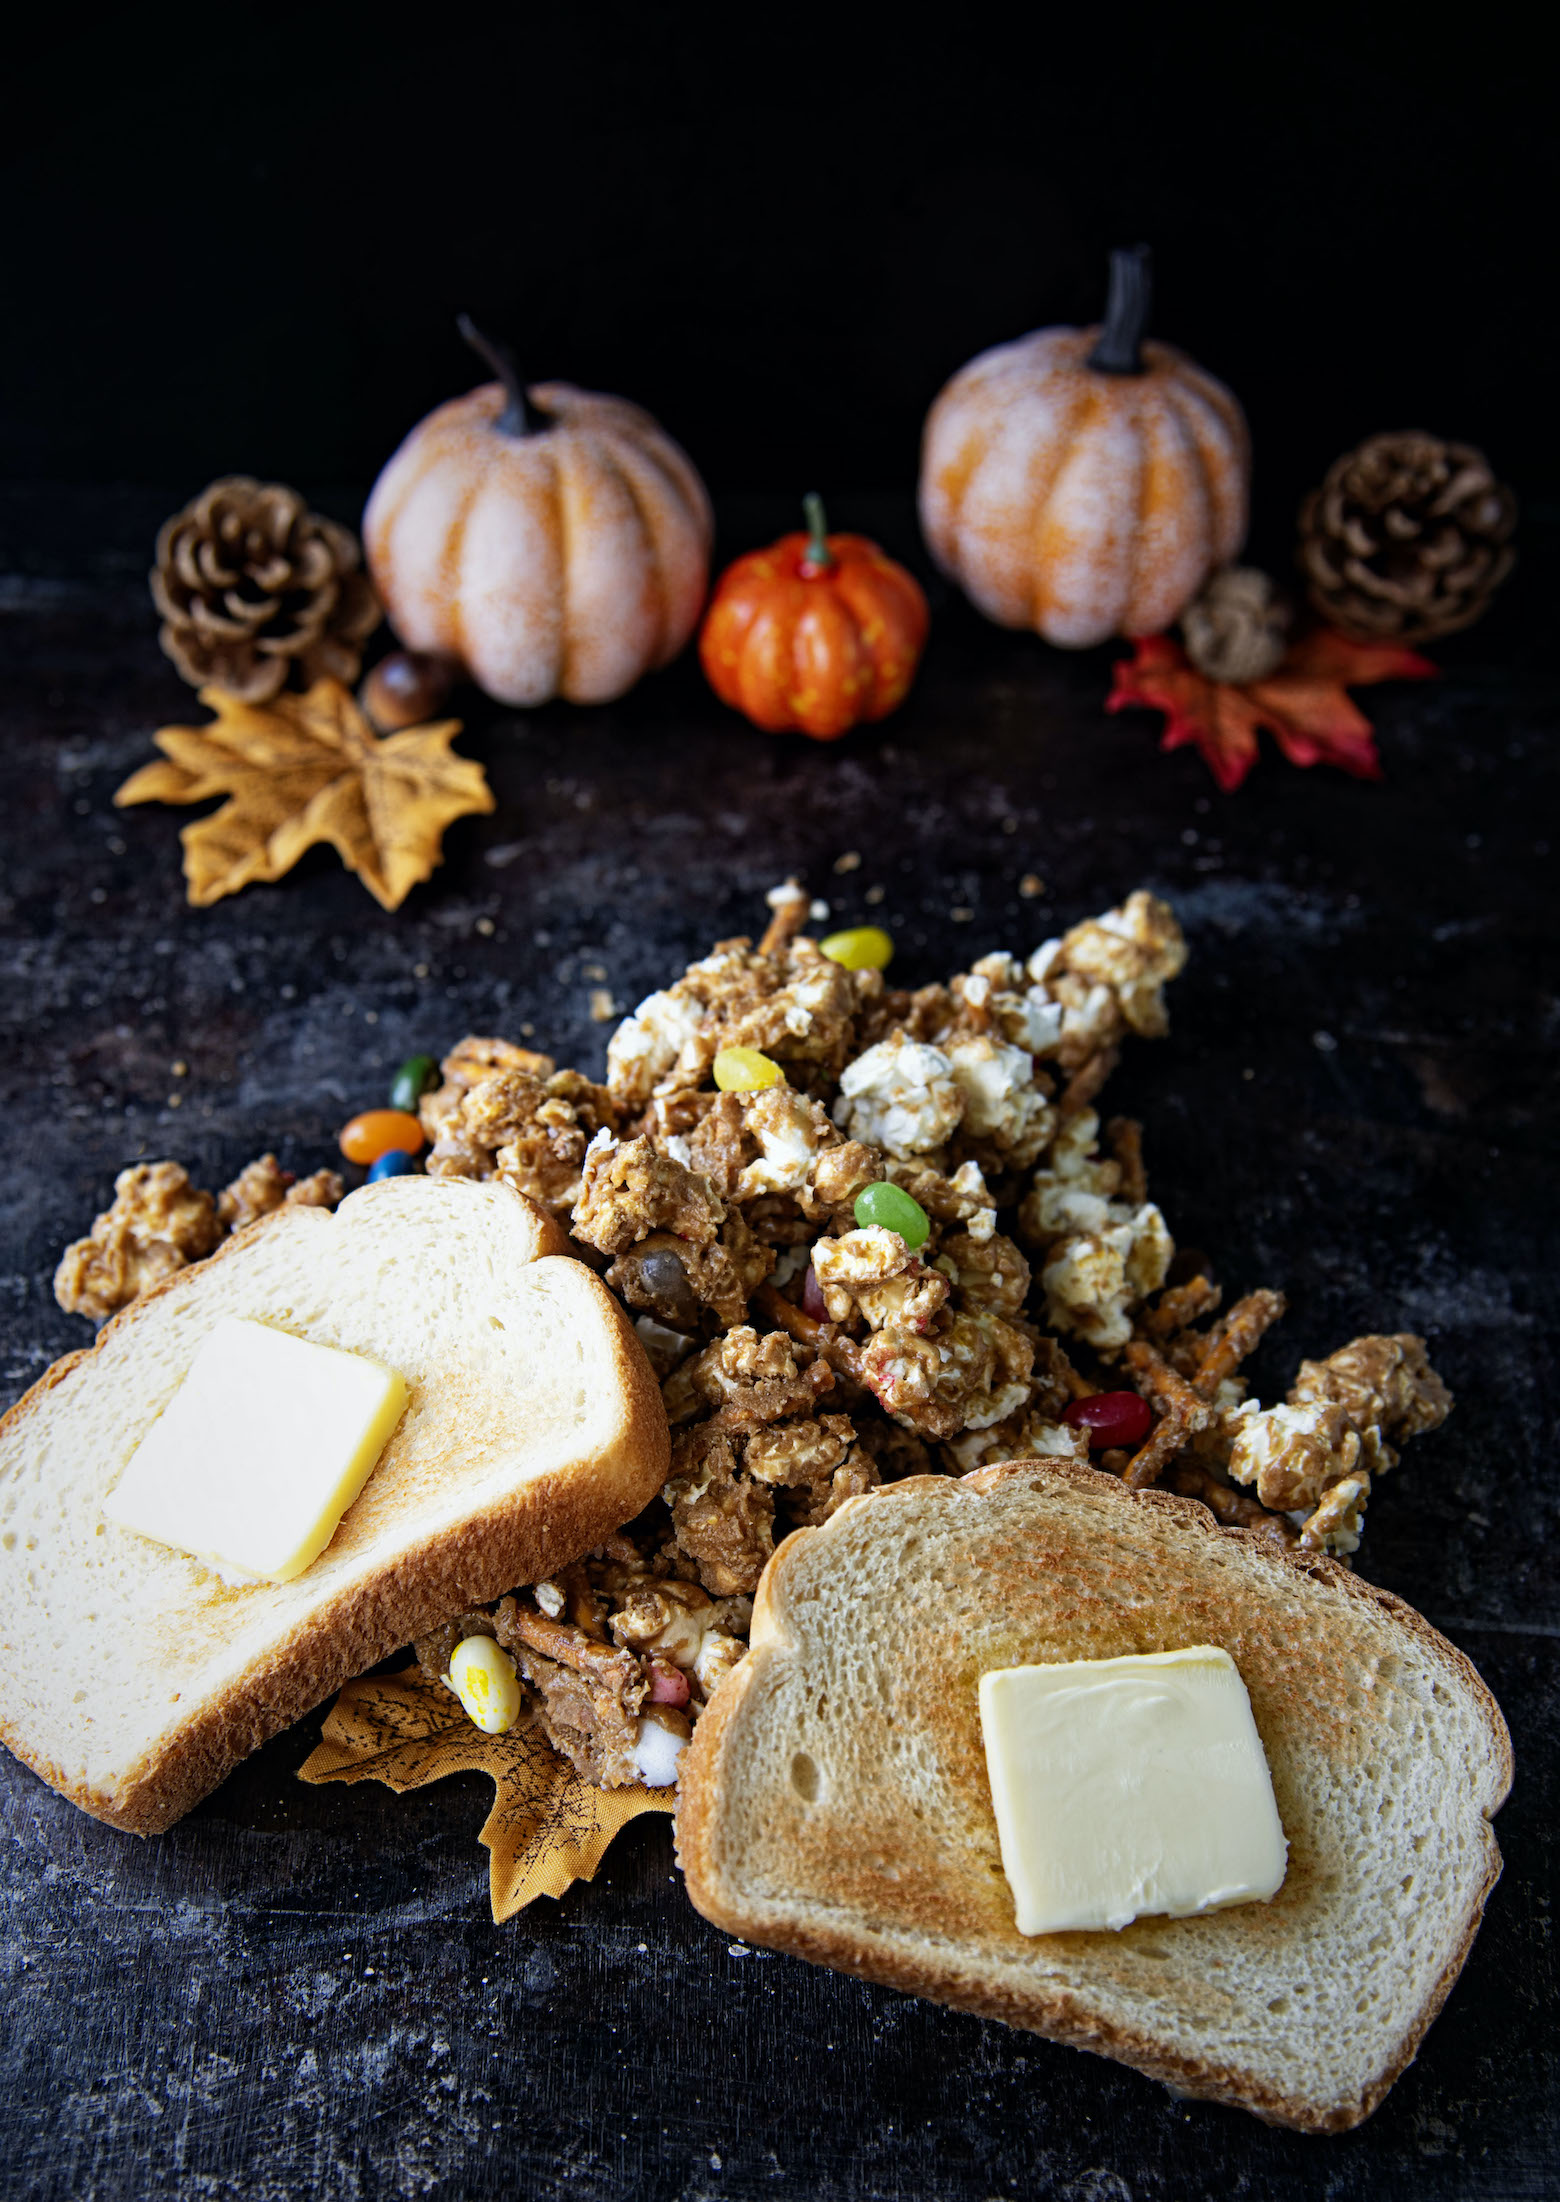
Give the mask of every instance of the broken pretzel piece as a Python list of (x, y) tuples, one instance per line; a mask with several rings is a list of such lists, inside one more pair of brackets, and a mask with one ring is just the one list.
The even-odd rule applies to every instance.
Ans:
[(1210, 1331), (1200, 1359), (1191, 1374), (1191, 1386), (1204, 1400), (1214, 1400), (1221, 1384), (1231, 1378), (1268, 1330), (1284, 1314), (1286, 1303), (1283, 1293), (1260, 1288), (1242, 1297)]
[(1124, 1349), (1124, 1358), (1137, 1381), (1137, 1387), (1160, 1416), (1152, 1432), (1128, 1463), (1123, 1478), (1132, 1489), (1144, 1489), (1156, 1483), (1168, 1464), (1198, 1432), (1208, 1428), (1216, 1418), (1215, 1410), (1147, 1341), (1132, 1339)]
[(1224, 1526), (1255, 1530), (1288, 1547), (1300, 1542), (1299, 1532), (1285, 1514), (1268, 1510), (1243, 1491), (1224, 1482), (1198, 1463), (1182, 1460), (1172, 1465), (1167, 1486), (1178, 1494), (1196, 1499), (1208, 1508)]

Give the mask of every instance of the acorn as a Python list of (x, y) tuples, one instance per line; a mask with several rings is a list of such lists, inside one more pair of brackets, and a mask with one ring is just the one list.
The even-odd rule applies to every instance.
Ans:
[(447, 700), (461, 669), (450, 660), (427, 653), (397, 650), (382, 658), (363, 682), (358, 699), (362, 709), (381, 733), (386, 734), (431, 720)]

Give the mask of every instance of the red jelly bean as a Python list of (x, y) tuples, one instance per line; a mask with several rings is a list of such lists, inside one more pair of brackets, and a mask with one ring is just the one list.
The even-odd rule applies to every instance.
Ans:
[(813, 1268), (810, 1262), (805, 1273), (802, 1300), (802, 1311), (818, 1323), (829, 1319), (827, 1306)]
[(1148, 1434), (1154, 1420), (1149, 1404), (1134, 1391), (1117, 1391), (1098, 1394), (1073, 1401), (1064, 1411), (1063, 1421), (1087, 1430), (1091, 1449), (1139, 1446)]
[(688, 1705), (691, 1693), (687, 1676), (669, 1661), (652, 1657), (648, 1663), (650, 1682), (648, 1702), (664, 1704), (679, 1708)]

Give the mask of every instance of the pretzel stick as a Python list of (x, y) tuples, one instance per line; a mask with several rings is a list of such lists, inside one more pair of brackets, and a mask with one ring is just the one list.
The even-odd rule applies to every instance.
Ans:
[(1118, 1117), (1110, 1120), (1106, 1127), (1106, 1145), (1121, 1174), (1117, 1197), (1135, 1207), (1142, 1205), (1147, 1198), (1147, 1180), (1142, 1148), (1143, 1127), (1139, 1121), (1128, 1117)]
[(1108, 1079), (1119, 1058), (1119, 1049), (1113, 1046), (1099, 1050), (1085, 1061), (1072, 1076), (1062, 1093), (1058, 1106), (1062, 1118), (1074, 1115), (1087, 1106)]
[(773, 890), (768, 898), (772, 914), (759, 944), (759, 954), (770, 955), (782, 953), (806, 922), (810, 911), (810, 897), (796, 880), (787, 880), (783, 887)]
[(815, 1347), (819, 1344), (822, 1324), (788, 1299), (772, 1284), (762, 1282), (756, 1289), (754, 1297), (759, 1307), (777, 1327), (784, 1330), (796, 1341)]
[(1300, 1534), (1284, 1514), (1272, 1512), (1240, 1489), (1222, 1483), (1208, 1470), (1193, 1462), (1177, 1462), (1170, 1479), (1170, 1487), (1182, 1495), (1194, 1498), (1209, 1508), (1225, 1526), (1255, 1529), (1288, 1545), (1298, 1544)]
[(1216, 1309), (1222, 1297), (1221, 1288), (1208, 1277), (1198, 1275), (1163, 1292), (1156, 1306), (1142, 1317), (1142, 1326), (1154, 1339), (1165, 1339), (1196, 1322), (1201, 1316)]
[(1134, 1339), (1124, 1350), (1124, 1358), (1137, 1379), (1139, 1389), (1159, 1411), (1161, 1419), (1126, 1467), (1123, 1480), (1133, 1489), (1144, 1489), (1155, 1483), (1167, 1465), (1195, 1434), (1215, 1420), (1214, 1412), (1148, 1342)]
[(1243, 1360), (1252, 1352), (1270, 1326), (1284, 1314), (1286, 1303), (1282, 1293), (1260, 1288), (1240, 1298), (1210, 1334), (1209, 1341), (1190, 1379), (1193, 1390), (1204, 1399), (1211, 1398), (1225, 1379), (1232, 1376)]

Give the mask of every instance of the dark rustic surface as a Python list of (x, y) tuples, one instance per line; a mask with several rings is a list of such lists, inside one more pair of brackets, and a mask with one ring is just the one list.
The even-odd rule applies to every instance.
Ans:
[[(1539, 648), (1547, 562), (1530, 526), (1525, 573), (1487, 627), (1442, 651), (1443, 681), (1371, 695), (1389, 778), (1381, 790), (1266, 759), (1239, 797), (1220, 799), (1191, 755), (1159, 758), (1147, 716), (1101, 717), (1109, 652), (1069, 658), (943, 605), (919, 690), (892, 724), (829, 750), (752, 736), (711, 701), (686, 663), (611, 710), (506, 717), (472, 699), (465, 747), (488, 765), (499, 811), (452, 829), (446, 866), (393, 917), (319, 851), (288, 881), (198, 913), (183, 904), (175, 812), (110, 807), (157, 723), (202, 715), (157, 654), (142, 578), (152, 528), (175, 498), (11, 496), (0, 508), (5, 764), (0, 925), (6, 1121), (13, 1163), (0, 1188), (0, 1372), (7, 1401), (89, 1331), (52, 1304), (50, 1272), (129, 1159), (174, 1155), (213, 1185), (266, 1145), (307, 1171), (403, 1056), (476, 1031), (533, 1032), (563, 1060), (600, 1064), (592, 985), (629, 1004), (720, 935), (757, 926), (765, 888), (794, 868), (843, 920), (886, 919), (917, 982), (1001, 944), (1021, 949), (1144, 882), (1174, 900), (1193, 943), (1167, 1043), (1135, 1048), (1111, 1094), (1145, 1119), (1152, 1186), (1181, 1242), (1211, 1250), (1228, 1285), (1282, 1284), (1291, 1313), (1258, 1365), (1271, 1397), (1299, 1358), (1371, 1327), (1424, 1330), (1459, 1408), (1374, 1499), (1361, 1569), (1415, 1602), (1476, 1659), (1513, 1725), (1519, 1784), (1498, 1826), (1508, 1866), (1464, 1976), (1417, 2063), (1358, 2134), (1321, 2142), (1273, 2132), (1082, 2055), (727, 1942), (681, 1896), (666, 1823), (642, 1820), (620, 1838), (595, 1882), (494, 1929), (476, 1837), (488, 1786), (468, 1776), (413, 1795), (296, 1783), (319, 1716), (273, 1742), (171, 1834), (143, 1844), (88, 1820), (1, 1757), (6, 1979), (0, 2189), (25, 2195), (763, 2197), (993, 2198), (1540, 2197), (1558, 2192), (1553, 1875), (1558, 1638), (1554, 1477), (1556, 937), (1546, 841), (1554, 821), (1556, 682)], [(733, 548), (770, 516), (728, 512)], [(838, 512), (906, 535), (905, 514)]]

